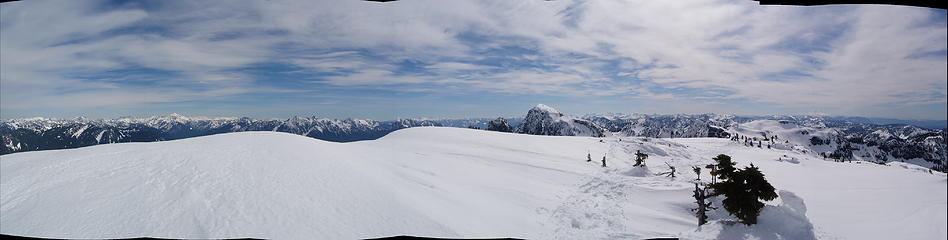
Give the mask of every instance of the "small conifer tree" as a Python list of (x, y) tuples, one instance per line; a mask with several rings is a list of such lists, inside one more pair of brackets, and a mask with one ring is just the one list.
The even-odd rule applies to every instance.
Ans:
[(645, 164), (644, 160), (648, 158), (648, 154), (643, 153), (638, 150), (637, 150), (635, 154), (636, 158), (633, 167), (641, 166), (645, 166)]
[(740, 221), (746, 225), (757, 224), (757, 217), (765, 204), (758, 200), (774, 200), (777, 196), (774, 187), (766, 180), (763, 174), (757, 167), (752, 164), (748, 167), (739, 170), (734, 167), (735, 163), (731, 160), (730, 156), (722, 154), (714, 158), (717, 164), (713, 164), (707, 166), (720, 182), (714, 182), (708, 186), (713, 192), (708, 196), (719, 196), (723, 195), (725, 198), (722, 202), (725, 209), (731, 214), (737, 217)]

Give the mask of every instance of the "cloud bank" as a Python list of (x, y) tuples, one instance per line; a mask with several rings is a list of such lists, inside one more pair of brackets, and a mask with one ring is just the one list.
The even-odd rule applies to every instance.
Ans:
[(338, 115), (381, 118), (401, 114), (457, 115), (472, 114), (503, 115), (540, 102), (552, 102), (574, 111), (699, 112), (754, 114), (823, 112), (831, 114), (930, 119), (945, 119), (948, 66), (945, 11), (913, 7), (854, 5), (811, 7), (760, 6), (751, 1), (437, 1), (408, 0), (391, 3), (348, 1), (146, 1), (142, 2), (33, 0), (0, 4), (0, 112), (5, 118), (33, 116), (150, 114), (175, 111), (209, 115), (222, 114), (279, 115), (315, 111)]

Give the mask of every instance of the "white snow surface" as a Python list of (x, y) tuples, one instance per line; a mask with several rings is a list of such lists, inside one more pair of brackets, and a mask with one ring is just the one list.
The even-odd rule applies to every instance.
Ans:
[[(333, 143), (286, 133), (270, 132), (240, 132), (162, 142), (109, 144), (75, 149), (17, 153), (0, 156), (0, 234), (61, 238), (116, 238), (139, 237), (198, 238), (345, 239), (405, 235), (444, 237), (512, 237), (536, 239), (596, 239), (672, 237), (690, 239), (946, 239), (948, 185), (945, 174), (931, 173), (903, 164), (881, 165), (862, 162), (842, 163), (827, 161), (791, 150), (750, 148), (726, 139), (696, 138), (666, 139), (628, 137), (600, 139), (589, 137), (536, 136), (457, 128), (421, 127), (399, 130), (377, 140), (346, 143)], [(698, 228), (692, 211), (693, 166), (711, 163), (711, 157), (721, 153), (730, 155), (741, 167), (753, 163), (779, 191), (780, 198), (766, 205), (757, 225), (743, 226), (719, 209), (713, 213), (710, 224)], [(637, 149), (650, 155), (645, 172), (628, 175)], [(664, 161), (678, 169), (677, 179), (653, 174), (669, 170)], [(601, 156), (607, 157), (608, 167), (601, 167)], [(586, 162), (587, 151), (593, 155), (593, 162)]]
[(540, 111), (558, 114), (562, 114), (559, 111), (551, 107), (544, 104), (538, 104), (533, 108)]

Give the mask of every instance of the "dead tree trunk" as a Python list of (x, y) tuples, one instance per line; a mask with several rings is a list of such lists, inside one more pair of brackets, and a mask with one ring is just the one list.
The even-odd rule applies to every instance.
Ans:
[(706, 223), (708, 218), (706, 211), (710, 209), (710, 204), (706, 201), (707, 197), (706, 190), (700, 187), (699, 183), (695, 183), (694, 197), (698, 206), (695, 210), (697, 214), (698, 221), (698, 225), (700, 226)]
[[(695, 188), (693, 196), (696, 200), (697, 208), (693, 209), (696, 213), (698, 220), (698, 225), (700, 226), (704, 224), (708, 221), (707, 211), (715, 208), (711, 206), (710, 202), (707, 201), (708, 195), (707, 191), (707, 187), (702, 187), (704, 184), (700, 180), (701, 168), (696, 166), (692, 168), (696, 174), (697, 178), (694, 183), (695, 184)], [(714, 179), (714, 174), (712, 174), (712, 179)]]
[(669, 168), (670, 169), (669, 171), (656, 174), (657, 175), (664, 175), (668, 177), (675, 178), (676, 170), (677, 169), (673, 166), (672, 166), (666, 162), (665, 163)]

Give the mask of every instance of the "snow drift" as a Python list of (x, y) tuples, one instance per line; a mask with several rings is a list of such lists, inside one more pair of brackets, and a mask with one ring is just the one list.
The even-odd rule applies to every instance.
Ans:
[[(695, 232), (684, 234), (683, 238), (688, 239), (759, 239), (776, 240), (781, 239), (810, 240), (817, 239), (814, 231), (814, 227), (806, 216), (806, 209), (804, 201), (793, 193), (781, 190), (778, 195), (782, 203), (778, 205), (768, 205), (763, 208), (758, 218), (758, 224), (751, 226), (743, 225), (736, 221), (728, 220), (716, 220), (698, 228)], [(718, 215), (719, 218), (727, 213), (718, 207), (711, 215)], [(719, 200), (716, 205), (720, 206)]]

